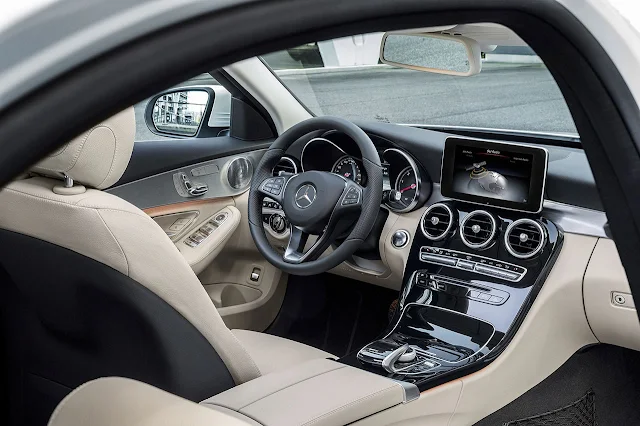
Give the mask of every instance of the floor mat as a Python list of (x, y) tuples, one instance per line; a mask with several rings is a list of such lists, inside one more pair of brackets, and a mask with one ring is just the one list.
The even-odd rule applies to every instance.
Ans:
[[(608, 345), (597, 345), (575, 354), (553, 374), (517, 399), (479, 422), (475, 426), (491, 426), (586, 425), (610, 426), (629, 425), (640, 425), (640, 352)], [(573, 423), (568, 419), (562, 423), (550, 417), (551, 421), (547, 423), (535, 423), (546, 415), (557, 413), (577, 402), (589, 403), (593, 411), (593, 423)], [(586, 418), (591, 419), (588, 409)], [(578, 409), (584, 406), (574, 406)]]
[(397, 298), (398, 292), (330, 274), (321, 274), (308, 277), (290, 276), (283, 305), (276, 319), (266, 332), (275, 335), (310, 345), (340, 357), (360, 348), (376, 338), (388, 324), (388, 310), (392, 301)]
[(577, 401), (565, 407), (546, 413), (519, 420), (509, 422), (504, 424), (504, 426), (596, 426), (595, 407), (595, 400), (594, 393), (590, 391)]

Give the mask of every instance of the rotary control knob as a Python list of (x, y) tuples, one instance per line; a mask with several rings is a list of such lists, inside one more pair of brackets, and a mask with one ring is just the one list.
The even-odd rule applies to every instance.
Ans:
[(280, 234), (284, 232), (287, 226), (287, 222), (285, 217), (280, 214), (274, 214), (270, 216), (269, 222), (271, 229), (276, 233)]

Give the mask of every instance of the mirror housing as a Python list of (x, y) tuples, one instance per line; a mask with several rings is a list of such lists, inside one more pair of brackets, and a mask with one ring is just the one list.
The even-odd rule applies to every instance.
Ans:
[(397, 67), (433, 73), (462, 76), (471, 76), (479, 73), (481, 69), (481, 50), (477, 41), (467, 37), (436, 33), (412, 32), (388, 32), (383, 35), (380, 51), (380, 59), (382, 63)]
[(229, 129), (230, 123), (231, 95), (223, 86), (193, 86), (172, 88), (159, 93), (149, 99), (145, 111), (145, 121), (150, 131), (157, 135), (183, 138), (217, 135), (220, 131)]

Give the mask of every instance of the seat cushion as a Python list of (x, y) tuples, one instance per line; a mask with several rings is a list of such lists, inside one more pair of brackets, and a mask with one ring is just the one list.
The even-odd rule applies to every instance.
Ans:
[(304, 344), (283, 338), (263, 333), (246, 330), (236, 329), (231, 331), (237, 338), (258, 367), (262, 375), (289, 368), (295, 365), (309, 360), (327, 358), (331, 358), (336, 359), (337, 357), (329, 353)]

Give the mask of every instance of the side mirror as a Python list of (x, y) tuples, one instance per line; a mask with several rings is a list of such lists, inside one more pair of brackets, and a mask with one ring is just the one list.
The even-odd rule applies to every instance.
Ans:
[(231, 95), (223, 86), (197, 86), (174, 88), (161, 92), (150, 99), (145, 109), (145, 119), (147, 126), (153, 133), (164, 136), (193, 137), (197, 135), (215, 136), (221, 131), (230, 128)]
[(479, 45), (475, 40), (466, 37), (432, 33), (400, 32), (390, 32), (384, 34), (381, 42), (380, 57), (381, 62), (393, 66), (427, 72), (463, 76), (470, 76), (479, 73), (481, 69), (481, 53)]

